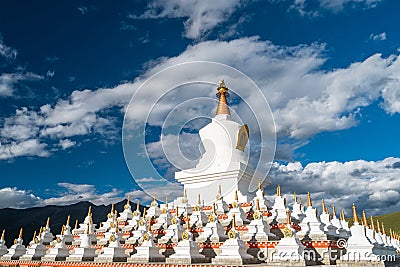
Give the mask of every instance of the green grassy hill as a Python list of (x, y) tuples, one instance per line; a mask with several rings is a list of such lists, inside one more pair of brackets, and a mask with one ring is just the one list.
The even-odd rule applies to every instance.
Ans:
[[(380, 224), (383, 222), (384, 223), (386, 235), (389, 235), (389, 230), (390, 228), (397, 233), (400, 234), (400, 212), (393, 212), (395, 213), (391, 213), (373, 217), (375, 222), (375, 229), (377, 229), (376, 221), (379, 220)], [(346, 219), (349, 223), (350, 227), (353, 223), (353, 218), (347, 218)], [(362, 218), (361, 214), (358, 214), (360, 222), (361, 223)], [(370, 220), (369, 215), (367, 219), (369, 226), (370, 224)]]

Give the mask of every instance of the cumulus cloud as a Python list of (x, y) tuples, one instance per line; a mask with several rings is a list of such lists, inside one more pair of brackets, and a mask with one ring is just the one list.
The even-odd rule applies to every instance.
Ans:
[(144, 19), (153, 18), (182, 18), (186, 19), (184, 23), (186, 37), (192, 39), (198, 39), (219, 24), (229, 19), (235, 10), (243, 5), (245, 1), (239, 0), (223, 1), (201, 0), (192, 0), (188, 1), (176, 0), (155, 0), (150, 2), (145, 13), (139, 16), (132, 16), (135, 18), (140, 18)]
[(76, 145), (76, 142), (74, 141), (69, 140), (71, 139), (62, 139), (64, 140), (60, 140), (59, 145), (59, 147), (60, 145), (62, 149), (65, 150)]
[(0, 142), (0, 160), (5, 160), (23, 156), (33, 156), (46, 157), (50, 155), (46, 148), (47, 145), (43, 143), (40, 143), (40, 141), (36, 139), (29, 139), (18, 143), (13, 141), (13, 142), (6, 144), (1, 144)]
[(40, 203), (41, 203), (42, 199), (36, 196), (29, 191), (17, 189), (18, 188), (5, 187), (7, 188), (4, 188), (0, 189), (0, 208), (24, 208), (36, 206)]
[[(292, 199), (291, 195), (295, 190), (305, 201), (306, 193), (311, 191), (315, 206), (319, 206), (323, 197), (328, 205), (334, 204), (339, 207), (346, 209), (349, 214), (352, 203), (355, 203), (360, 209), (364, 209), (373, 214), (382, 214), (396, 211), (400, 209), (400, 185), (399, 181), (400, 169), (395, 167), (400, 163), (400, 159), (391, 157), (380, 161), (366, 161), (362, 160), (343, 162), (321, 162), (311, 163), (304, 166), (298, 162), (283, 164), (275, 163), (270, 173), (271, 179), (275, 187), (279, 183), (282, 187), (282, 192), (286, 192), (288, 201)], [(267, 191), (270, 196), (274, 193), (274, 188), (270, 186)]]
[(370, 35), (370, 39), (376, 41), (381, 41), (386, 40), (387, 37), (386, 32), (383, 32), (379, 34), (374, 34), (376, 35), (372, 34)]

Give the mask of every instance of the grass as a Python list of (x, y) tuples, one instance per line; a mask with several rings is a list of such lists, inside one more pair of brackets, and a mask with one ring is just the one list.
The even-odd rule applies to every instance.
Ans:
[[(390, 227), (394, 232), (400, 234), (400, 212), (395, 212), (393, 213), (376, 216), (372, 217), (374, 218), (375, 229), (377, 229), (377, 226), (376, 221), (379, 220), (380, 225), (383, 223), (385, 227), (385, 231), (387, 236), (389, 236), (389, 231)], [(353, 223), (353, 218), (348, 218), (350, 219), (346, 219), (349, 223), (350, 227)], [(359, 220), (361, 224), (362, 217), (360, 213), (359, 215)], [(367, 217), (367, 221), (370, 226), (370, 219), (371, 218)]]

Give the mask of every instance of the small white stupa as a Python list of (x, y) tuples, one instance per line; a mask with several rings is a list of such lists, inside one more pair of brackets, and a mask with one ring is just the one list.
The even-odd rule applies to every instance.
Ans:
[(374, 248), (374, 246), (368, 239), (365, 234), (364, 226), (360, 225), (359, 222), (356, 210), (356, 206), (353, 204), (352, 208), (353, 212), (353, 216), (354, 224), (350, 229), (351, 235), (347, 241), (346, 254), (342, 255), (338, 264), (342, 264), (342, 261), (346, 262), (353, 261), (363, 262), (367, 265), (372, 262), (380, 262), (379, 257)]
[(216, 206), (216, 214), (224, 214), (229, 211), (229, 207), (227, 203), (224, 200), (222, 194), (221, 185), (218, 186), (218, 191), (215, 202), (214, 202)]
[(47, 220), (45, 228), (44, 228), (40, 237), (41, 241), (44, 245), (48, 245), (53, 241), (54, 237), (52, 233), (51, 234), (50, 223), (50, 217), (48, 217)]
[(228, 238), (223, 244), (220, 248), (221, 248), (221, 253), (216, 256), (212, 261), (213, 264), (224, 265), (239, 265), (250, 264), (254, 263), (258, 260), (246, 253), (248, 248), (240, 238), (237, 230), (236, 229), (235, 219), (233, 214), (232, 223), (232, 227), (228, 233)]
[(303, 256), (303, 252), (305, 247), (296, 236), (295, 231), (292, 227), (291, 220), (291, 214), (289, 208), (286, 210), (287, 218), (286, 227), (282, 230), (284, 235), (282, 239), (281, 239), (276, 247), (276, 252), (277, 253), (273, 254), (272, 262), (279, 262), (281, 265), (283, 260), (285, 265), (286, 266), (306, 266), (306, 264)]
[(212, 242), (223, 242), (228, 238), (226, 234), (225, 235), (225, 230), (224, 228), (219, 221), (216, 212), (216, 207), (215, 202), (212, 207), (212, 213), (208, 215), (208, 222), (204, 228), (203, 227), (203, 232), (200, 233), (199, 237), (197, 237), (196, 241), (201, 242), (205, 242), (208, 240)]
[(66, 224), (63, 228), (64, 230), (61, 234), (63, 237), (64, 243), (70, 245), (71, 245), (74, 240), (74, 238), (71, 232), (70, 219), (70, 215), (68, 215)]
[(60, 235), (57, 235), (55, 242), (55, 246), (52, 248), (50, 248), (47, 254), (41, 258), (41, 261), (65, 261), (68, 256), (69, 256), (69, 250), (66, 246), (63, 233), (66, 231), (65, 226), (63, 226)]
[(256, 191), (256, 195), (252, 201), (253, 202), (253, 206), (257, 205), (256, 204), (257, 199), (258, 199), (260, 211), (268, 211), (268, 207), (269, 203), (267, 199), (266, 199), (264, 195), (264, 191), (262, 189), (261, 182), (259, 178), (258, 183), (258, 190)]
[(251, 222), (247, 219), (247, 215), (245, 211), (243, 210), (239, 201), (238, 191), (236, 191), (235, 194), (235, 198), (233, 202), (231, 204), (232, 208), (229, 210), (228, 215), (228, 219), (226, 220), (231, 221), (233, 217), (234, 218), (236, 219), (235, 224), (239, 226), (250, 223)]
[(102, 233), (107, 232), (111, 227), (112, 229), (111, 225), (114, 224), (114, 220), (115, 208), (114, 204), (111, 205), (111, 209), (110, 211), (107, 215), (107, 219), (104, 223), (103, 221), (100, 226), (97, 230), (98, 233)]
[(175, 253), (170, 256), (170, 257), (166, 259), (166, 264), (183, 264), (204, 263), (208, 261), (205, 256), (199, 253), (200, 249), (196, 242), (193, 240), (193, 236), (190, 230), (190, 225), (188, 220), (186, 224), (187, 226), (186, 230), (182, 234), (181, 240), (174, 248)]
[(158, 243), (162, 244), (169, 243), (175, 243), (181, 240), (180, 239), (180, 238), (185, 229), (184, 228), (180, 223), (180, 219), (176, 216), (174, 216), (171, 220), (171, 224), (166, 230), (165, 235), (161, 237), (158, 241)]
[(159, 217), (157, 218), (157, 222), (152, 225), (152, 230), (167, 229), (170, 224), (171, 226), (171, 220), (172, 216), (170, 212), (169, 213), (168, 201), (168, 197), (166, 197), (166, 201), (164, 206), (161, 210), (161, 213)]
[(311, 196), (309, 192), (308, 191), (307, 204), (307, 208), (305, 213), (306, 217), (304, 218), (300, 224), (301, 229), (297, 234), (297, 235), (300, 239), (307, 235), (310, 238), (314, 240), (327, 240), (327, 236), (324, 231), (324, 224), (322, 223), (321, 222), (317, 216), (317, 212), (316, 208), (313, 208), (312, 205)]
[(292, 211), (291, 216), (299, 223), (304, 219), (305, 215), (302, 208), (302, 203), (297, 201), (299, 200), (297, 198), (296, 192), (294, 192), (294, 203), (292, 207), (293, 210)]
[(324, 225), (324, 229), (325, 233), (332, 236), (333, 237), (338, 235), (336, 233), (337, 229), (335, 226), (333, 226), (330, 220), (330, 215), (325, 203), (324, 199), (322, 199), (322, 214), (320, 215), (320, 219), (321, 221)]
[(207, 216), (203, 211), (201, 205), (201, 197), (199, 193), (198, 195), (198, 201), (197, 205), (193, 208), (193, 211), (189, 218), (190, 227), (191, 226), (200, 227), (203, 227), (207, 222)]
[(276, 222), (277, 223), (285, 223), (286, 219), (286, 202), (284, 197), (283, 199), (281, 192), (281, 188), (279, 184), (277, 187), (276, 194), (273, 207), (271, 213), (272, 211), (273, 218)]
[(7, 246), (6, 248), (5, 241), (5, 229), (3, 229), (2, 234), (0, 240), (0, 257), (8, 253)]
[(332, 205), (332, 217), (331, 221), (332, 225), (336, 227), (336, 235), (340, 237), (345, 238), (347, 237), (347, 232), (343, 227), (341, 221), (337, 218), (336, 213), (335, 207), (336, 206)]
[(125, 222), (133, 218), (133, 214), (130, 203), (130, 196), (127, 197), (127, 202), (124, 206), (124, 209), (122, 213), (121, 211), (119, 218), (118, 217), (118, 222), (123, 221)]
[(120, 242), (120, 238), (118, 230), (118, 225), (115, 225), (115, 229), (114, 233), (110, 236), (109, 240), (109, 244), (108, 246), (103, 248), (103, 250), (102, 254), (95, 258), (95, 262), (126, 262), (128, 256), (125, 252), (125, 248), (121, 247)]
[(131, 257), (127, 259), (128, 262), (139, 263), (160, 262), (165, 262), (165, 256), (161, 254), (160, 253), (160, 248), (158, 248), (155, 244), (153, 240), (153, 236), (150, 230), (151, 229), (147, 229), (149, 230), (143, 233), (141, 245), (136, 247), (136, 253), (131, 256)]
[(159, 208), (156, 196), (156, 194), (154, 194), (154, 196), (153, 201), (152, 201), (149, 209), (148, 210), (145, 218), (148, 220), (152, 219), (150, 218), (159, 217), (161, 214), (161, 209)]
[(87, 228), (85, 233), (80, 235), (81, 241), (79, 247), (78, 247), (74, 249), (74, 253), (67, 257), (66, 261), (73, 262), (89, 261), (93, 261), (96, 256), (97, 258), (96, 249), (92, 247), (90, 233), (89, 224), (87, 224)]
[(46, 253), (46, 246), (42, 244), (42, 240), (39, 240), (37, 236), (36, 235), (36, 230), (33, 235), (33, 239), (32, 241), (33, 245), (29, 246), (27, 249), (26, 253), (18, 259), (23, 261), (40, 260)]
[(146, 218), (146, 207), (143, 212), (143, 218), (141, 218), (137, 221), (137, 225), (134, 231), (132, 231), (132, 233), (130, 237), (124, 242), (127, 244), (134, 244), (138, 242), (139, 240), (147, 230), (147, 222), (145, 218)]
[(257, 198), (256, 200), (255, 211), (253, 214), (253, 219), (247, 227), (248, 227), (248, 231), (243, 235), (242, 240), (247, 241), (267, 241), (271, 239), (271, 238), (275, 238), (276, 236), (270, 232), (270, 226), (263, 218), (260, 207), (259, 199)]
[(15, 239), (14, 241), (14, 245), (13, 245), (8, 249), (8, 253), (4, 254), (1, 259), (4, 260), (17, 260), (23, 255), (26, 253), (26, 249), (23, 243), (22, 235), (23, 229), (21, 228), (20, 230), (18, 239)]

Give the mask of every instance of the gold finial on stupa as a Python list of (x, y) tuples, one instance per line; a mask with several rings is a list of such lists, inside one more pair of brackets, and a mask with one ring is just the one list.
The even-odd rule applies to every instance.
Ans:
[(200, 208), (201, 204), (201, 197), (199, 193), (198, 195), (198, 205)]
[(238, 201), (238, 190), (236, 190), (235, 193), (235, 201)]
[(166, 195), (165, 207), (168, 211), (168, 198)]
[(5, 236), (5, 229), (3, 229), (1, 237), (1, 240), (4, 240)]
[(216, 214), (216, 203), (213, 203), (212, 208), (212, 213), (215, 214)]
[(36, 229), (33, 234), (33, 238), (32, 239), (34, 243), (38, 243), (35, 241), (37, 240), (36, 235)]
[(336, 217), (336, 212), (334, 204), (332, 204), (331, 208), (332, 206), (332, 216), (335, 217)]
[(222, 198), (222, 194), (221, 185), (218, 186), (218, 190), (217, 194), (216, 199), (219, 200)]
[(280, 197), (281, 195), (281, 188), (279, 184), (278, 185), (276, 191), (276, 196)]
[(294, 194), (294, 202), (297, 203), (297, 195), (295, 191)]
[(362, 212), (363, 222), (364, 226), (369, 227), (367, 220), (366, 213), (364, 209)]
[(78, 229), (78, 220), (76, 220), (74, 229)]
[(259, 211), (260, 209), (260, 203), (258, 198), (256, 198), (256, 210)]
[(326, 213), (326, 208), (324, 199), (323, 198), (321, 202), (322, 204), (322, 213)]
[(235, 230), (236, 228), (235, 214), (232, 214), (232, 228), (231, 229)]
[(286, 216), (287, 216), (286, 220), (286, 224), (289, 225), (291, 224), (291, 213), (289, 208), (286, 208)]
[(48, 217), (47, 220), (46, 224), (46, 228), (49, 228), (50, 224), (50, 217)]
[(146, 214), (146, 208), (144, 208), (143, 213), (143, 218), (145, 218)]
[(137, 200), (137, 206), (136, 210), (139, 211), (140, 207), (140, 202), (141, 201)]
[(370, 221), (371, 229), (374, 230), (375, 230), (374, 222), (372, 214), (370, 217)]
[(70, 225), (70, 215), (68, 215), (66, 225)]
[(111, 206), (111, 210), (110, 213), (113, 214), (115, 209), (115, 207), (114, 202)]
[(312, 207), (312, 204), (310, 192), (308, 192), (307, 199), (307, 207)]
[(382, 221), (381, 225), (382, 223), (382, 234), (386, 235), (384, 224)]
[(67, 226), (63, 225), (61, 231), (61, 233), (59, 234), (64, 235), (64, 230), (65, 232), (66, 227)]
[(353, 219), (354, 223), (358, 223), (359, 222), (358, 218), (355, 204), (353, 203), (352, 207), (353, 215)]
[(89, 217), (92, 213), (92, 210), (91, 206), (90, 207), (89, 205), (88, 212)]
[(19, 238), (22, 238), (23, 229), (21, 226), (19, 234)]
[(259, 177), (258, 182), (258, 190), (261, 190), (261, 182)]
[(216, 95), (219, 99), (218, 107), (217, 108), (216, 115), (218, 115), (225, 114), (230, 115), (230, 112), (228, 104), (226, 98), (230, 96), (229, 95), (228, 89), (225, 84), (224, 80), (222, 80), (219, 82), (219, 86), (217, 89), (218, 93)]
[(377, 225), (377, 229), (378, 233), (382, 233), (381, 230), (380, 224), (378, 219), (376, 223)]

